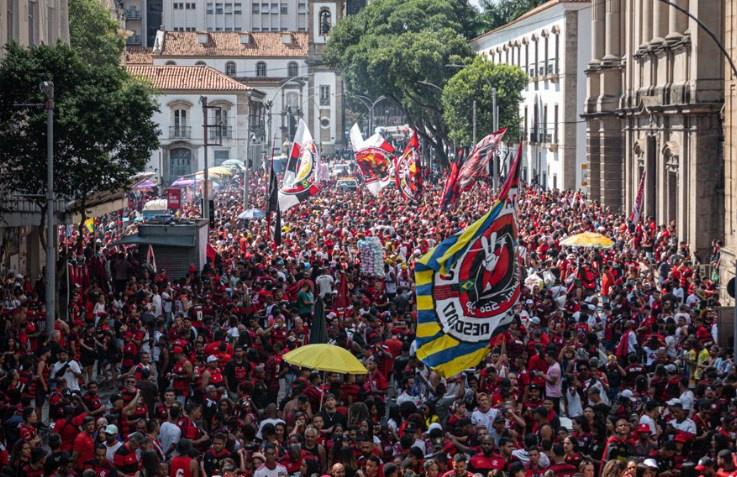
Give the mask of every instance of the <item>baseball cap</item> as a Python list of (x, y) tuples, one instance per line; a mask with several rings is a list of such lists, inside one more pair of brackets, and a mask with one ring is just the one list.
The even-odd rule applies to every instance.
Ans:
[(678, 398), (674, 398), (669, 400), (665, 403), (669, 406), (681, 406), (682, 408), (682, 403), (680, 399)]
[(702, 457), (698, 462), (694, 469), (697, 471), (702, 472), (707, 469), (705, 468), (708, 467), (712, 467), (715, 465), (714, 460), (708, 457)]
[(465, 462), (468, 460), (466, 454), (462, 453), (456, 453), (454, 457), (454, 462)]
[(651, 430), (649, 426), (646, 424), (639, 424), (637, 428), (637, 433), (645, 433), (650, 434)]
[(175, 346), (172, 351), (176, 354), (177, 353), (182, 353), (184, 352), (183, 348), (179, 346)]
[(110, 424), (105, 427), (104, 433), (110, 435), (117, 435), (118, 433), (118, 428), (115, 424)]
[(643, 465), (650, 468), (658, 469), (658, 465), (655, 459), (650, 458), (643, 460)]
[(218, 357), (214, 355), (209, 355), (207, 358), (207, 363), (217, 362), (218, 361)]

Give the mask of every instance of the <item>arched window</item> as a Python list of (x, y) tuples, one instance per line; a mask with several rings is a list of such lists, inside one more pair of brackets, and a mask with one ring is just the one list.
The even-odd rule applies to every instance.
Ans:
[(172, 60), (168, 60), (166, 63), (166, 65), (176, 65), (176, 62)]
[(206, 63), (203, 61), (198, 61), (194, 64), (197, 66), (206, 66)]
[(258, 62), (256, 65), (256, 76), (259, 77), (266, 77), (267, 75), (267, 67), (265, 62)]
[(319, 16), (319, 23), (320, 27), (319, 28), (320, 35), (328, 35), (330, 31), (331, 27), (331, 14), (329, 9), (321, 9)]
[(235, 76), (236, 74), (236, 66), (235, 62), (229, 61), (228, 61), (225, 66), (225, 73), (229, 76)]
[(288, 65), (288, 77), (291, 78), (298, 76), (298, 64), (295, 62), (290, 62)]

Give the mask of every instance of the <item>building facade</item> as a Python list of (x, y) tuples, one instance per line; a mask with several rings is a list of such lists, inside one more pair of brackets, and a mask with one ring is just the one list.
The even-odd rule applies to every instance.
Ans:
[(263, 130), (254, 132), (254, 150), (262, 151), (262, 159), (270, 156), (269, 145), (276, 156), (285, 151), (294, 134), (299, 119), (303, 117), (324, 154), (333, 154), (344, 143), (342, 79), (335, 71), (323, 65), (320, 58), (329, 31), (342, 13), (337, 2), (314, 2), (311, 6), (323, 23), (316, 24), (310, 32), (159, 32), (153, 50), (153, 64), (158, 65), (209, 66), (236, 80), (262, 91), (265, 95), (266, 123)]
[(41, 44), (53, 44), (59, 41), (69, 43), (68, 0), (0, 0), (0, 47), (12, 42), (17, 43), (22, 46), (29, 46)]
[(524, 138), (523, 176), (527, 182), (538, 184), (548, 189), (577, 190), (587, 186), (589, 178), (585, 150), (585, 126), (579, 119), (586, 97), (584, 67), (590, 56), (590, 42), (591, 14), (588, 0), (552, 0), (524, 14), (516, 20), (474, 39), (473, 45), (478, 54), (483, 55), (494, 63), (518, 66), (528, 74), (528, 84), (522, 93), (523, 99), (520, 108)]
[[(674, 225), (680, 240), (686, 240), (703, 260), (707, 259), (712, 239), (722, 238), (724, 225), (723, 134), (720, 112), (724, 99), (724, 62), (712, 39), (694, 20), (665, 3), (651, 0), (593, 0), (591, 33), (592, 55), (586, 70), (588, 91), (586, 104), (587, 150), (591, 173), (590, 192), (592, 198), (615, 211), (631, 211), (640, 182), (644, 175), (644, 216), (653, 216), (659, 225)], [(723, 38), (724, 1), (671, 0), (704, 23), (719, 39)]]
[[(734, 305), (734, 300), (727, 296), (726, 287), (729, 279), (735, 276), (735, 268), (737, 264), (737, 104), (734, 99), (737, 94), (737, 79), (729, 62), (725, 59), (724, 65), (725, 84), (724, 127), (724, 179), (725, 183), (724, 192), (724, 241), (719, 261), (720, 269), (721, 297), (724, 304), (730, 303)], [(737, 0), (726, 0), (724, 8), (724, 45), (733, 62), (737, 57)]]
[[(204, 149), (205, 133), (208, 141), (208, 167), (218, 166), (228, 159), (244, 160), (253, 154), (246, 150), (254, 144), (248, 140), (248, 131), (263, 127), (263, 115), (260, 107), (264, 94), (208, 66), (183, 66), (143, 64), (130, 64), (126, 66), (130, 74), (150, 83), (156, 93), (159, 109), (153, 118), (160, 130), (159, 149), (153, 152), (146, 168), (162, 178), (162, 183), (168, 184), (180, 177), (190, 175), (205, 168)], [(201, 102), (201, 96), (207, 97), (208, 105), (219, 109), (207, 109), (208, 124), (220, 126), (204, 129), (204, 111)]]

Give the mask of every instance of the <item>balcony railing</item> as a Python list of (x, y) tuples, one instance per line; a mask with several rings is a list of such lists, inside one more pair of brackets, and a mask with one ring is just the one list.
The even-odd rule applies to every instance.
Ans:
[(127, 45), (140, 45), (142, 44), (142, 40), (140, 35), (131, 35), (127, 40)]
[[(211, 128), (209, 131), (209, 139), (217, 139), (221, 137), (224, 139), (232, 139), (232, 126), (223, 126), (220, 128)], [(219, 135), (222, 134), (222, 136)]]
[(141, 13), (139, 10), (135, 9), (129, 9), (125, 11), (125, 16), (126, 20), (140, 20), (141, 18)]
[(169, 138), (173, 139), (180, 138), (187, 138), (187, 139), (191, 137), (191, 126), (169, 126)]

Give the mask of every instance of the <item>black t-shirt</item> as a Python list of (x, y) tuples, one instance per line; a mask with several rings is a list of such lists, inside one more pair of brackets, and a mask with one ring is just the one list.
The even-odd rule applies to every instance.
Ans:
[(345, 430), (347, 422), (345, 417), (340, 413), (336, 411), (331, 413), (323, 409), (320, 413), (324, 421), (324, 428), (332, 428), (336, 424), (340, 424)]

